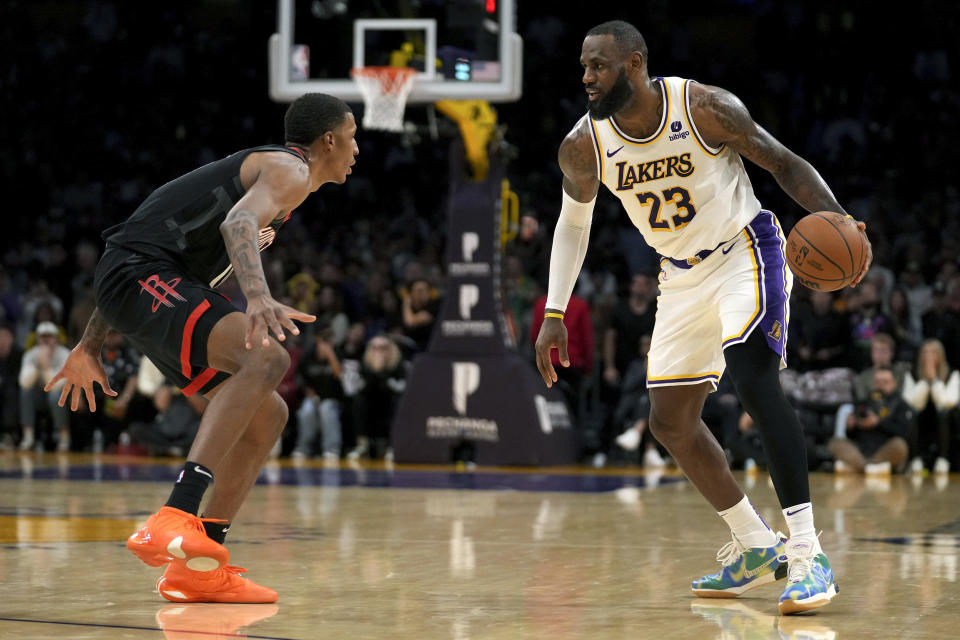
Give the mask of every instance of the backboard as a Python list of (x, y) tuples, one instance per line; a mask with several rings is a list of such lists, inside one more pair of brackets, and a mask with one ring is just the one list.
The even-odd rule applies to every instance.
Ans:
[(375, 3), (346, 0), (278, 0), (278, 31), (270, 37), (268, 53), (271, 98), (278, 102), (290, 102), (306, 92), (322, 92), (337, 96), (348, 102), (359, 102), (363, 97), (350, 75), (351, 68), (366, 66), (408, 66), (418, 69), (407, 103), (431, 103), (442, 99), (500, 102), (516, 101), (521, 95), (522, 39), (516, 32), (515, 0), (441, 0), (414, 2), (407, 0), (385, 0)]

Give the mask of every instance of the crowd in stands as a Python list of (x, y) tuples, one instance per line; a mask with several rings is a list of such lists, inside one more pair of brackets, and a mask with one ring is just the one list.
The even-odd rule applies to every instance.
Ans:
[[(957, 10), (935, 3), (917, 7), (924, 29), (906, 29), (855, 3), (737, 2), (730, 0), (692, 18), (670, 3), (638, 2), (633, 20), (648, 39), (651, 74), (683, 75), (728, 88), (742, 98), (758, 122), (817, 167), (850, 213), (867, 222), (875, 266), (862, 286), (833, 293), (794, 288), (784, 386), (806, 426), (810, 467), (876, 471), (958, 468), (960, 452), (960, 196), (948, 159), (958, 135)], [(281, 140), (283, 108), (267, 99), (265, 43), (275, 24), (274, 3), (166, 3), (149, 9), (113, 0), (13, 2), (0, 30), (20, 54), (0, 60), (0, 89), (17, 116), (0, 119), (0, 175), (13, 196), (0, 246), (0, 441), (5, 447), (110, 450), (179, 455), (187, 448), (204, 409), (202, 399), (185, 398), (115, 333), (106, 342), (103, 359), (118, 398), (98, 397), (98, 414), (68, 413), (37, 391), (80, 336), (93, 307), (92, 274), (102, 248), (99, 232), (127, 216), (153, 188), (205, 162), (243, 148)], [(448, 142), (360, 130), (358, 166), (344, 186), (326, 185), (297, 210), (262, 260), (275, 297), (318, 316), (318, 322), (284, 344), (294, 357), (280, 392), (290, 407), (290, 423), (277, 453), (295, 458), (390, 457), (389, 421), (412, 360), (425, 347), (444, 289), (444, 227)], [(562, 386), (577, 422), (585, 460), (598, 464), (634, 462), (661, 466), (666, 455), (646, 429), (645, 357), (656, 307), (657, 259), (609, 193), (600, 193), (589, 251), (567, 318), (578, 318)], [(561, 197), (556, 147), (585, 109), (578, 64), (583, 17), (541, 14), (519, 2), (518, 29), (525, 39), (524, 100), (496, 107), (515, 157), (507, 172), (523, 210), (517, 237), (505, 249), (502, 276), (504, 306), (517, 348), (533, 360), (532, 341), (542, 319), (552, 229)], [(738, 468), (764, 467), (758, 434), (724, 379), (705, 407), (705, 419)], [(762, 170), (748, 165), (759, 199), (789, 228), (803, 213)], [(226, 283), (228, 297), (243, 301), (234, 282)]]

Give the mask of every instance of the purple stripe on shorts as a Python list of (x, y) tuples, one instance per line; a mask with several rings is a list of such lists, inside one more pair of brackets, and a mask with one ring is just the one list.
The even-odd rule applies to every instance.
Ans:
[(789, 305), (789, 296), (786, 280), (786, 266), (784, 241), (773, 213), (762, 209), (746, 228), (755, 241), (754, 250), (761, 268), (760, 279), (762, 312), (754, 322), (737, 342), (743, 342), (757, 325), (763, 331), (769, 347), (785, 361)]
[(766, 262), (767, 254), (763, 249), (762, 242), (762, 237), (754, 227), (756, 218), (747, 225), (746, 229), (752, 240), (752, 250), (758, 265), (759, 271), (759, 307), (760, 311), (747, 328), (742, 332), (740, 342), (745, 341), (756, 327), (762, 320), (766, 314), (769, 296), (767, 294), (767, 278), (768, 270)]

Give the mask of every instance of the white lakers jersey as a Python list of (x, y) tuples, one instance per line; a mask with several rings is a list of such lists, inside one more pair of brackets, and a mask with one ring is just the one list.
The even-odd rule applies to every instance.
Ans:
[(664, 95), (663, 117), (655, 133), (645, 139), (632, 138), (623, 132), (612, 118), (596, 121), (587, 114), (578, 125), (586, 121), (595, 143), (600, 181), (620, 199), (632, 222), (642, 233), (647, 243), (661, 255), (681, 260), (691, 258), (701, 251), (713, 249), (732, 238), (758, 214), (761, 208), (739, 154), (723, 146), (713, 149), (702, 140), (690, 116), (689, 91), (691, 80), (673, 77), (655, 79)]

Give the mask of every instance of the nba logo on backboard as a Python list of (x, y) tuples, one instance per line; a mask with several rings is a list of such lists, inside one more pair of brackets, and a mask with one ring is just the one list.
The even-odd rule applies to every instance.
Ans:
[(290, 81), (304, 81), (309, 79), (309, 62), (310, 54), (308, 45), (294, 45), (291, 47), (290, 64)]

